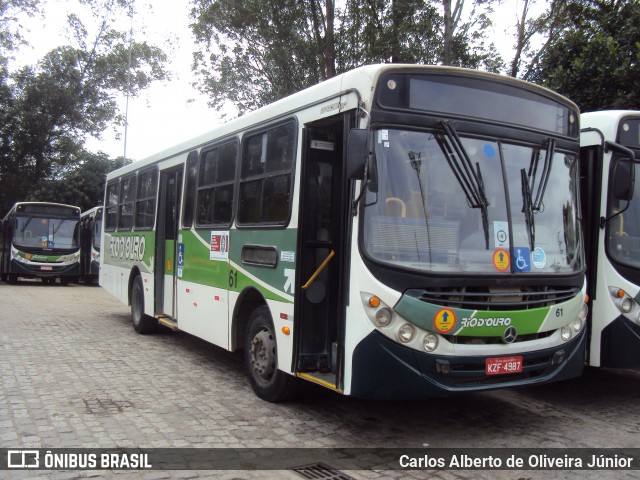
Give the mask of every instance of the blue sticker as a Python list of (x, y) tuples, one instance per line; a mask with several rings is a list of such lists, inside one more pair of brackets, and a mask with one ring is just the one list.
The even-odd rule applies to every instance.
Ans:
[(546, 263), (546, 254), (542, 248), (538, 247), (536, 247), (533, 252), (532, 255), (532, 262), (534, 266), (538, 269), (543, 269)]
[(485, 144), (483, 148), (484, 153), (486, 157), (491, 158), (493, 158), (495, 155), (495, 149), (493, 145), (491, 144)]
[(513, 264), (516, 272), (527, 272), (531, 271), (531, 255), (529, 247), (514, 247), (514, 255)]

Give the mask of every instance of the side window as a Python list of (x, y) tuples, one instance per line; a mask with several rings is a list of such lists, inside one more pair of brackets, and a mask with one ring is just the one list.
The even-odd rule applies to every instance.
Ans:
[(135, 214), (135, 229), (152, 229), (154, 225), (156, 209), (157, 186), (158, 172), (155, 168), (139, 173), (137, 184), (137, 196)]
[(197, 165), (198, 155), (196, 151), (193, 151), (189, 153), (187, 160), (187, 168), (184, 199), (184, 208), (182, 218), (182, 224), (183, 228), (190, 229), (193, 224), (196, 193), (198, 172)]
[(200, 226), (221, 225), (230, 225), (232, 220), (237, 151), (237, 141), (226, 143), (202, 152), (198, 175), (197, 202), (196, 225)]
[(106, 197), (105, 214), (106, 218), (105, 223), (105, 231), (113, 231), (116, 229), (117, 223), (119, 187), (118, 181), (117, 180), (107, 185)]
[(289, 220), (292, 189), (292, 171), (295, 157), (296, 137), (296, 129), (294, 121), (257, 134), (247, 136), (243, 142), (243, 149), (239, 198), (238, 223), (249, 225), (256, 224), (283, 225)]
[(121, 180), (120, 185), (119, 207), (118, 224), (118, 230), (131, 230), (133, 224), (133, 220), (135, 196), (135, 176), (131, 176)]

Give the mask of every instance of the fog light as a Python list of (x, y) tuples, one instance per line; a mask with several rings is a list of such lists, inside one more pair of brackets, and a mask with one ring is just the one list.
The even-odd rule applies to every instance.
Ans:
[(438, 344), (438, 338), (435, 334), (431, 333), (428, 333), (424, 336), (423, 341), (423, 347), (427, 352), (431, 352), (435, 350), (437, 348)]
[(449, 374), (450, 372), (450, 365), (449, 361), (440, 359), (437, 359), (435, 363), (436, 363), (436, 369), (437, 373), (442, 374)]
[(551, 364), (554, 365), (558, 365), (564, 362), (566, 354), (563, 350), (562, 350), (555, 352), (555, 353), (552, 358)]
[(398, 338), (402, 343), (406, 343), (410, 342), (413, 338), (415, 334), (415, 328), (410, 324), (406, 323), (400, 327), (398, 331)]
[(568, 326), (564, 326), (561, 330), (561, 337), (563, 341), (567, 341), (571, 338), (572, 334), (571, 328)]
[(633, 306), (633, 302), (631, 298), (627, 297), (626, 297), (622, 300), (621, 304), (621, 308), (623, 313), (628, 313), (632, 310)]
[(392, 317), (392, 311), (387, 308), (382, 308), (376, 311), (375, 318), (377, 325), (381, 327), (386, 327), (391, 323)]

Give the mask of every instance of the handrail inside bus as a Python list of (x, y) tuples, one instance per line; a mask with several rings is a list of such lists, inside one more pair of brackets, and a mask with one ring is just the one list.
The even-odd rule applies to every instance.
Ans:
[(336, 251), (332, 250), (331, 251), (327, 257), (313, 274), (309, 279), (301, 288), (305, 291), (313, 282), (326, 266), (330, 260), (334, 257)]

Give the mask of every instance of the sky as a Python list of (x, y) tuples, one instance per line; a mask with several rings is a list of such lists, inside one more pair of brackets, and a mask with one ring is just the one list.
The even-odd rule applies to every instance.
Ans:
[[(191, 71), (192, 52), (196, 51), (195, 43), (189, 27), (190, 0), (150, 0), (151, 8), (141, 1), (133, 21), (133, 35), (138, 41), (142, 38), (163, 48), (167, 39), (175, 39), (174, 46), (169, 56), (170, 62), (167, 67), (171, 74), (171, 80), (154, 84), (139, 96), (128, 101), (123, 97), (118, 100), (122, 115), (127, 111), (128, 125), (126, 133), (126, 157), (135, 160), (139, 160), (213, 129), (223, 122), (219, 113), (207, 106), (207, 98), (198, 92), (191, 84), (195, 79)], [(27, 37), (32, 46), (21, 51), (24, 63), (34, 63), (55, 46), (54, 41), (61, 45), (66, 43), (65, 32), (67, 13), (78, 12), (78, 0), (47, 0), (43, 25), (41, 17), (30, 20), (30, 32)], [(499, 8), (499, 14), (492, 18), (497, 25), (488, 34), (500, 49), (509, 49), (514, 40), (504, 36), (504, 30), (514, 24), (517, 12), (522, 0), (505, 0)], [(113, 158), (125, 155), (125, 128), (121, 128), (116, 132), (112, 128), (105, 131), (100, 140), (90, 138), (86, 146), (91, 152), (103, 151)]]

